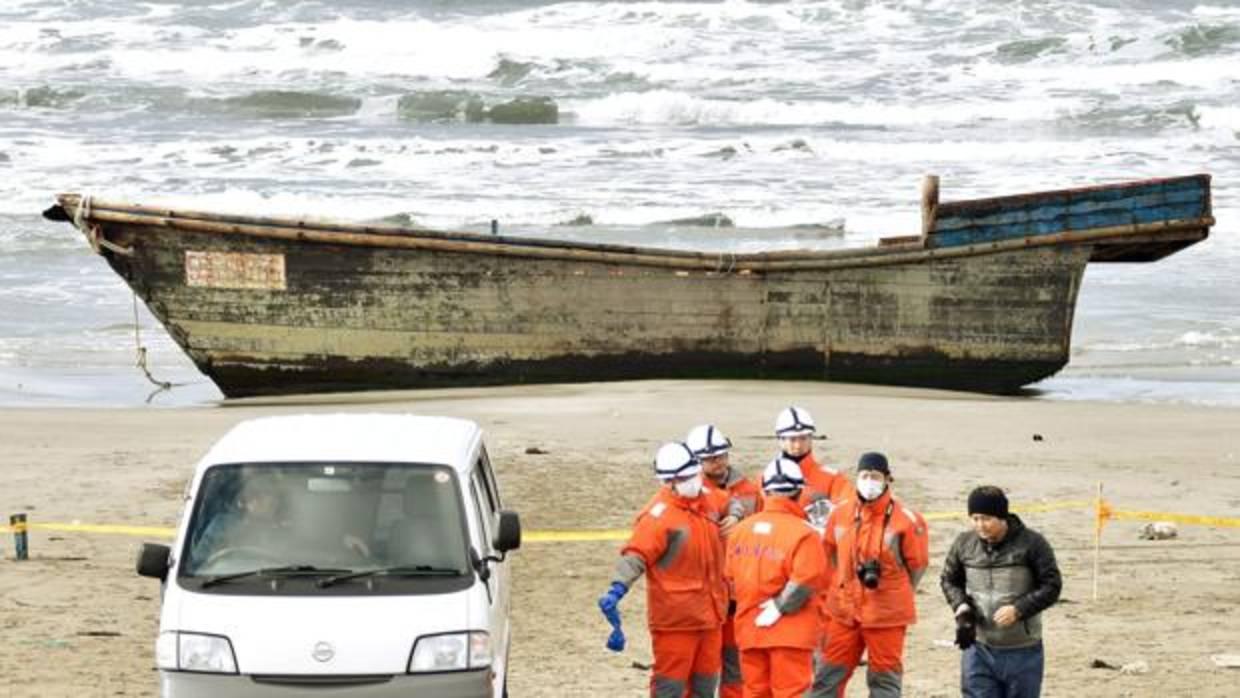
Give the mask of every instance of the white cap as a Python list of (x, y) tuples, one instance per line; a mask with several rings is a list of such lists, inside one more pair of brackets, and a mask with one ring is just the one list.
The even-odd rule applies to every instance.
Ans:
[(655, 475), (662, 480), (668, 480), (691, 476), (701, 472), (700, 462), (687, 445), (681, 442), (670, 442), (660, 447), (654, 461)]
[(801, 469), (796, 462), (783, 456), (779, 456), (772, 460), (764, 469), (762, 479), (762, 487), (765, 492), (793, 492), (803, 488), (805, 483)]
[(698, 458), (709, 457), (728, 453), (732, 444), (724, 434), (712, 425), (704, 424), (693, 428), (686, 437), (685, 443)]
[(780, 438), (792, 436), (811, 435), (816, 431), (812, 415), (802, 407), (790, 406), (780, 412), (775, 421), (775, 435)]

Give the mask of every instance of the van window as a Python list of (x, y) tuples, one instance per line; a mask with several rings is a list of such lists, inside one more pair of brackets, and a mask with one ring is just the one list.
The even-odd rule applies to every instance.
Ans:
[[(491, 517), (484, 512), (483, 498), (479, 491), (478, 476), (475, 472), (470, 484), (472, 507), (481, 540), (479, 547), (480, 555), (485, 556), (492, 554), (492, 528)], [(486, 582), (489, 598), (493, 601), (493, 595), (492, 578), (488, 578)]]
[(486, 492), (489, 507), (492, 513), (497, 513), (501, 507), (501, 502), (493, 470), (486, 452), (485, 447), (482, 451), (478, 462), (477, 469)]
[[(439, 465), (320, 463), (242, 464), (217, 466), (207, 470), (200, 484), (186, 538), (178, 580), (199, 588), (207, 579), (218, 578), (202, 590), (223, 593), (255, 593), (255, 587), (274, 593), (411, 593), (412, 586), (429, 592), (466, 587), (473, 581), (458, 480), (451, 468)], [(323, 586), (314, 582), (326, 577), (368, 572), (355, 582), (343, 580)], [(219, 583), (225, 575), (242, 575), (234, 581)], [(250, 578), (245, 573), (265, 571)]]
[(483, 554), (490, 553), (492, 529), (491, 517), (484, 510), (483, 498), (479, 491), (479, 485), (476, 473), (470, 485), (472, 495), (473, 510), (479, 532), (482, 539), (480, 548)]

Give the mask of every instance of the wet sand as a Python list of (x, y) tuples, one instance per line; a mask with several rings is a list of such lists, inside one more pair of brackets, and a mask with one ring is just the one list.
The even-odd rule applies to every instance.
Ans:
[[(979, 483), (1006, 487), (1015, 506), (1090, 499), (1099, 480), (1115, 508), (1240, 517), (1240, 409), (1044, 401), (898, 389), (790, 382), (647, 381), (625, 383), (473, 389), (170, 409), (0, 409), (0, 515), (28, 511), (32, 521), (171, 526), (179, 512), (181, 491), (201, 453), (235, 422), (261, 415), (313, 412), (411, 412), (472, 418), (484, 427), (507, 507), (519, 510), (526, 530), (624, 528), (655, 486), (648, 467), (656, 447), (703, 421), (714, 421), (734, 440), (733, 463), (754, 474), (776, 451), (770, 427), (777, 410), (792, 402), (810, 409), (827, 438), (816, 443), (817, 454), (829, 464), (852, 464), (863, 450), (884, 450), (892, 460), (897, 495), (922, 512), (961, 512), (961, 517), (932, 521), (932, 565), (917, 596), (921, 618), (906, 642), (906, 696), (958, 696), (958, 651), (949, 645), (953, 627), (937, 583), (942, 557), (963, 523), (964, 495)], [(1176, 541), (1139, 541), (1140, 522), (1113, 521), (1105, 528), (1099, 601), (1092, 601), (1093, 518), (1084, 508), (1026, 514), (1026, 523), (1048, 535), (1065, 575), (1064, 599), (1044, 616), (1047, 649), (1046, 696), (1231, 696), (1240, 672), (1214, 667), (1210, 655), (1240, 652), (1240, 636), (1235, 627), (1240, 577), (1240, 529), (1182, 526)], [(14, 563), (11, 536), (0, 538), (5, 558), (0, 564), (0, 698), (35, 696), (150, 696), (158, 692), (153, 660), (159, 585), (132, 572), (139, 539), (112, 535), (33, 531), (30, 562)], [(640, 590), (622, 602), (631, 648), (618, 656), (602, 648), (608, 630), (593, 602), (606, 587), (617, 543), (527, 543), (516, 555), (510, 688), (513, 696), (643, 695), (650, 658)], [(1144, 659), (1150, 671), (1133, 675), (1089, 667), (1095, 658), (1117, 666)], [(863, 680), (854, 680), (850, 695), (864, 695)]]

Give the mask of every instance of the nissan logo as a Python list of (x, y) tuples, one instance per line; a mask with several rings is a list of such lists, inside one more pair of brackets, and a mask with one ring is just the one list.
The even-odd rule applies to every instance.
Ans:
[(319, 662), (328, 662), (334, 657), (335, 651), (333, 646), (329, 643), (324, 641), (320, 641), (313, 647), (312, 658)]

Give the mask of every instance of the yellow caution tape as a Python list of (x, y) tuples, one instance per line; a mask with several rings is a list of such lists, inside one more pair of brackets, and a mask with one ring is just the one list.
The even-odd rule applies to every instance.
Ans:
[[(171, 538), (176, 534), (173, 527), (70, 523), (39, 523), (27, 522), (26, 529), (34, 530), (122, 535), (140, 537)], [(538, 543), (547, 542), (598, 542), (627, 540), (631, 532), (624, 529), (601, 529), (597, 530), (535, 530), (523, 532), (522, 542)], [(1103, 511), (1102, 518), (1156, 521), (1173, 521), (1186, 524), (1225, 527), (1240, 527), (1240, 518), (1231, 518), (1172, 513), (1112, 510), (1108, 506)], [(1015, 507), (1011, 510), (1017, 513), (1040, 513), (1065, 510), (1095, 508), (1097, 504), (1095, 500), (1070, 500), (1065, 501)], [(961, 511), (948, 512), (932, 512), (923, 515), (927, 521), (961, 519), (967, 516)], [(0, 524), (0, 532), (18, 532), (14, 526)]]
[[(29, 522), (24, 525), (26, 530), (41, 530), (67, 532), (96, 533), (126, 535), (145, 537), (159, 537), (170, 538), (175, 535), (175, 529), (170, 527), (115, 525), (106, 525), (70, 523), (33, 523)], [(0, 525), (0, 533), (20, 533), (19, 527), (8, 525)]]
[(1131, 520), (1160, 521), (1170, 521), (1187, 524), (1221, 527), (1240, 527), (1240, 518), (1231, 518), (1169, 513), (1137, 511), (1127, 511), (1108, 509), (1104, 513), (1105, 518)]
[[(123, 535), (139, 537), (172, 538), (175, 534), (175, 529), (170, 527), (58, 523), (28, 523), (26, 528), (51, 531)], [(626, 540), (629, 535), (629, 530), (551, 530), (547, 531), (524, 531), (522, 538), (523, 542), (589, 542)], [(11, 526), (2, 525), (0, 531), (15, 532)]]
[(531, 531), (522, 533), (522, 542), (582, 542), (621, 541), (629, 539), (630, 530), (589, 530)]
[[(1091, 508), (1095, 503), (1091, 500), (1068, 500), (1058, 502), (1012, 507), (1011, 511), (1015, 513), (1041, 513), (1064, 510)], [(967, 518), (967, 513), (963, 511), (937, 512), (927, 513), (922, 516), (928, 521), (960, 519)]]

